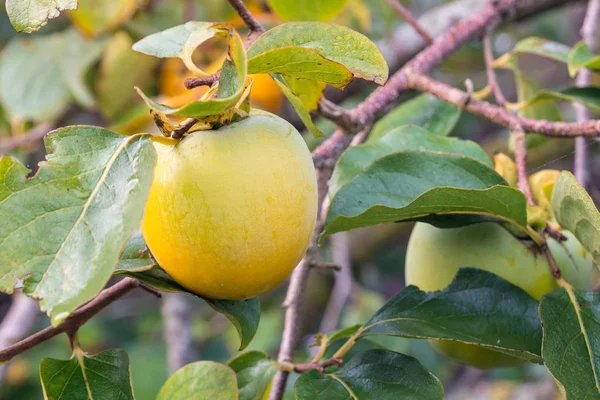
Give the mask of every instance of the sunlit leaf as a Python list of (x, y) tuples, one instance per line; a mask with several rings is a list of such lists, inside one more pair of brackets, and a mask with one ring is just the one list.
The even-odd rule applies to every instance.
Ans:
[(494, 65), (497, 67), (503, 67), (510, 63), (511, 58), (520, 54), (533, 54), (566, 64), (568, 63), (569, 53), (571, 49), (569, 46), (540, 37), (529, 37), (519, 41), (515, 46), (512, 51), (495, 60)]
[(600, 69), (600, 56), (594, 54), (586, 43), (583, 41), (576, 44), (573, 48), (569, 54), (568, 61), (568, 67), (570, 76), (574, 77), (581, 68), (587, 68), (592, 70), (599, 71)]
[(298, 79), (288, 77), (284, 79), (291, 91), (299, 98), (306, 109), (309, 112), (317, 109), (320, 99), (321, 99), (326, 86), (324, 82), (317, 80)]
[(245, 353), (239, 354), (227, 363), (237, 375), (237, 379), (239, 392), (239, 400), (261, 400), (263, 397), (270, 383), (278, 369), (274, 361), (270, 360), (266, 353), (258, 351), (251, 351)]
[(6, 10), (12, 24), (17, 31), (30, 33), (38, 30), (47, 23), (48, 20), (58, 17), (61, 11), (66, 10), (73, 10), (77, 8), (77, 0), (6, 0)]
[(80, 349), (76, 349), (74, 357), (68, 360), (60, 360), (49, 358), (42, 359), (40, 366), (40, 376), (45, 399), (54, 399), (121, 400), (133, 400), (134, 397), (129, 368), (129, 359), (127, 354), (124, 350), (116, 349), (108, 350), (92, 356), (84, 355)]
[(273, 10), (277, 16), (286, 21), (329, 21), (343, 10), (348, 0), (297, 0), (293, 1), (285, 0), (268, 0), (268, 4)]
[(308, 111), (300, 97), (293, 93), (286, 83), (283, 77), (275, 76), (274, 80), (277, 85), (293, 107), (299, 117), (306, 127), (311, 133), (315, 137), (320, 137), (324, 135), (314, 124)]
[(76, 11), (71, 11), (67, 13), (72, 22), (76, 26), (87, 36), (95, 36), (118, 27), (131, 18), (138, 7), (139, 0), (78, 0), (78, 6)]
[(536, 95), (521, 106), (524, 112), (525, 111), (530, 108), (545, 104), (555, 100), (580, 103), (581, 104), (596, 112), (600, 112), (600, 87), (572, 87), (559, 92), (548, 90), (542, 90), (537, 92)]
[(238, 392), (235, 372), (231, 368), (226, 365), (210, 361), (201, 361), (189, 364), (180, 369), (168, 379), (158, 395), (156, 400), (229, 400), (238, 399)]
[(62, 128), (45, 138), (49, 155), (34, 178), (26, 179), (28, 171), (23, 165), (8, 157), (0, 159), (0, 261), (0, 290), (10, 293), (18, 282), (24, 278), (24, 293), (39, 300), (42, 308), (49, 314), (54, 325), (60, 323), (76, 308), (100, 292), (112, 274), (124, 244), (139, 226), (151, 182), (156, 155), (148, 135), (123, 136), (101, 128), (82, 126)]

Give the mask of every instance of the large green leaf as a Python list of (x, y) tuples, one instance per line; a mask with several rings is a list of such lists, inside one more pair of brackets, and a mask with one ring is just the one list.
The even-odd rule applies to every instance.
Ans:
[(556, 180), (553, 190), (551, 200), (553, 215), (559, 224), (574, 234), (577, 239), (582, 245), (592, 256), (597, 266), (600, 266), (600, 215), (591, 197), (570, 172), (566, 171), (562, 171)]
[(439, 380), (427, 370), (414, 358), (393, 351), (375, 349), (366, 351), (355, 356), (343, 367), (331, 374), (321, 374), (314, 370), (304, 374), (295, 383), (295, 396), (297, 400), (346, 400), (350, 399), (407, 400), (442, 400), (444, 396), (444, 390)]
[(408, 286), (391, 299), (359, 330), (360, 336), (371, 335), (388, 335), (405, 337), (453, 340), (478, 345), (530, 361), (541, 362), (541, 353), (542, 331), (537, 311), (539, 303), (518, 287), (489, 272), (473, 268), (461, 268), (452, 283), (445, 290), (433, 292), (424, 292), (413, 286)]
[(581, 68), (587, 68), (592, 70), (599, 71), (600, 69), (600, 56), (593, 53), (585, 42), (581, 41), (575, 45), (569, 54), (568, 61), (568, 67), (570, 76), (574, 77)]
[(371, 140), (367, 143), (349, 148), (341, 157), (337, 164), (330, 181), (329, 197), (334, 197), (338, 190), (367, 169), (376, 160), (387, 155), (403, 151), (433, 151), (459, 154), (476, 159), (493, 169), (493, 163), (482, 148), (474, 142), (453, 138), (449, 138), (433, 134), (418, 126), (410, 125), (404, 125), (391, 130), (377, 140)]
[(13, 26), (17, 31), (30, 33), (38, 30), (47, 23), (48, 20), (59, 16), (61, 10), (73, 10), (77, 8), (77, 0), (6, 0), (6, 10), (9, 18)]
[[(526, 208), (524, 196), (517, 190), (506, 186), (505, 180), (487, 165), (473, 158), (458, 154), (429, 151), (404, 151), (379, 158), (337, 191), (331, 202), (324, 229), (320, 239), (334, 233), (377, 224), (426, 218), (431, 223), (435, 223), (435, 218), (441, 218), (444, 223), (448, 223), (448, 215), (457, 215), (470, 216), (468, 223), (474, 222), (472, 218), (486, 220), (506, 220), (521, 226), (526, 226)], [(460, 218), (453, 222), (460, 224)]]
[(343, 10), (348, 0), (296, 0), (292, 1), (286, 0), (268, 0), (268, 4), (281, 19), (288, 21), (329, 21)]
[(46, 358), (41, 361), (40, 368), (40, 376), (45, 399), (76, 400), (80, 399), (95, 400), (134, 400), (134, 395), (130, 375), (128, 354), (123, 350), (117, 349), (108, 350), (93, 356), (85, 356), (80, 349), (76, 349), (74, 357), (68, 360), (61, 360)]
[[(198, 295), (189, 291), (180, 285), (163, 270), (152, 258), (140, 231), (137, 231), (126, 244), (116, 269), (114, 273), (130, 276), (162, 291), (169, 292), (180, 292), (199, 297)], [(235, 327), (240, 337), (240, 350), (246, 348), (256, 333), (260, 319), (260, 303), (258, 298), (246, 300), (219, 300), (202, 298), (214, 310), (225, 315)]]
[[(179, 108), (175, 108), (157, 103), (145, 95), (140, 89), (136, 88), (138, 92), (150, 108), (163, 114), (200, 119), (222, 113), (236, 105), (240, 99), (246, 86), (247, 70), (247, 61), (243, 43), (237, 32), (224, 30), (229, 33), (228, 58), (224, 63), (219, 82), (219, 89), (217, 97), (208, 99), (195, 101)], [(168, 54), (168, 47), (164, 52), (158, 51), (153, 52), (156, 40), (162, 39), (166, 40), (166, 36), (161, 36), (144, 44), (144, 40), (154, 37), (153, 35), (135, 44), (134, 49), (150, 55), (163, 54)], [(215, 28), (212, 26), (209, 31), (199, 30), (197, 35), (206, 40)], [(162, 31), (159, 35), (169, 31)], [(219, 25), (221, 30), (226, 29)], [(190, 45), (187, 41), (185, 46)]]
[(261, 400), (277, 370), (276, 364), (270, 359), (266, 353), (258, 351), (251, 351), (238, 355), (228, 362), (229, 367), (231, 367), (237, 376), (239, 395), (239, 400)]
[(158, 395), (156, 400), (233, 400), (238, 399), (238, 393), (236, 376), (234, 371), (226, 365), (210, 361), (201, 361), (189, 364), (180, 369), (168, 379)]
[(543, 342), (542, 353), (545, 365), (557, 382), (568, 400), (585, 399), (600, 399), (600, 343), (598, 339), (600, 335), (600, 294), (583, 292), (570, 288), (562, 288), (543, 297), (540, 302), (539, 311), (543, 328)]
[(25, 39), (20, 37), (14, 38), (3, 51), (0, 60), (0, 98), (7, 111), (15, 117), (40, 121), (52, 119), (61, 115), (66, 109), (73, 98), (86, 107), (94, 106), (94, 100), (84, 82), (85, 73), (100, 56), (105, 45), (105, 40), (87, 40), (73, 29), (58, 33)]
[(461, 109), (455, 106), (445, 102), (430, 94), (424, 93), (408, 101), (404, 102), (385, 115), (382, 119), (375, 124), (369, 136), (368, 141), (376, 140), (391, 130), (402, 125), (406, 125), (411, 124), (420, 126), (433, 133), (440, 136), (446, 136), (453, 130), (457, 123), (461, 114)]
[(248, 50), (248, 56), (251, 63), (253, 58), (272, 50), (287, 47), (299, 47), (311, 49), (323, 57), (342, 65), (352, 72), (357, 77), (373, 81), (381, 85), (385, 83), (389, 73), (387, 63), (376, 45), (365, 36), (348, 28), (341, 26), (316, 22), (293, 22), (280, 25), (264, 33)]
[(353, 74), (344, 66), (337, 62), (331, 61), (321, 55), (313, 49), (302, 47), (283, 47), (270, 50), (257, 55), (249, 60), (248, 67), (249, 73), (276, 73), (289, 77), (313, 80), (318, 80), (329, 84), (335, 87), (342, 89), (353, 79)]
[(45, 139), (49, 155), (34, 178), (28, 179), (26, 167), (9, 157), (0, 159), (0, 262), (0, 290), (10, 293), (16, 284), (23, 279), (25, 293), (38, 300), (55, 325), (61, 322), (76, 308), (96, 295), (104, 286), (112, 274), (124, 244), (139, 226), (151, 182), (156, 155), (149, 135), (124, 136), (98, 127), (76, 126), (59, 129)]

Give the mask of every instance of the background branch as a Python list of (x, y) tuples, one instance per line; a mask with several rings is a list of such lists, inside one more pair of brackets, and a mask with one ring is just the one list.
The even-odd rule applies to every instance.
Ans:
[(425, 42), (429, 44), (433, 42), (433, 38), (419, 23), (412, 15), (411, 12), (396, 0), (387, 0), (388, 3), (400, 17), (412, 27), (421, 37)]
[[(598, 26), (600, 18), (600, 0), (590, 0), (588, 6), (581, 30), (582, 39), (589, 47), (594, 52), (597, 46)], [(575, 138), (574, 174), (582, 186), (588, 187), (588, 151), (586, 138)], [(578, 73), (576, 81), (577, 86), (582, 87), (589, 86), (591, 82), (591, 72), (586, 68), (582, 68)], [(590, 117), (589, 109), (583, 105), (578, 103), (573, 103), (578, 123), (579, 122), (589, 121)]]
[(23, 147), (34, 143), (41, 139), (49, 133), (54, 127), (53, 123), (45, 122), (35, 126), (26, 133), (22, 135), (15, 136), (5, 139), (0, 140), (0, 155), (7, 153), (21, 147)]
[(169, 374), (173, 374), (176, 371), (196, 359), (196, 352), (193, 345), (191, 321), (192, 315), (191, 300), (188, 295), (181, 293), (164, 293), (161, 310), (163, 321), (163, 334), (167, 349), (167, 355)]

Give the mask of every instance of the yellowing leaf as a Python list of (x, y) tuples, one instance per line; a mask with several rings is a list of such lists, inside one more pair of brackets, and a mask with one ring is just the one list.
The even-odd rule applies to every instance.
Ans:
[(76, 11), (70, 11), (68, 15), (75, 25), (86, 35), (91, 36), (95, 36), (119, 27), (124, 22), (130, 19), (135, 12), (138, 4), (136, 0), (78, 0), (79, 4)]
[(30, 0), (26, 1), (20, 0), (6, 0), (6, 10), (12, 24), (17, 31), (30, 33), (38, 30), (47, 23), (48, 20), (58, 17), (61, 10), (73, 10), (77, 8), (77, 0)]
[(343, 10), (348, 0), (267, 0), (270, 6), (278, 17), (287, 21), (329, 21)]

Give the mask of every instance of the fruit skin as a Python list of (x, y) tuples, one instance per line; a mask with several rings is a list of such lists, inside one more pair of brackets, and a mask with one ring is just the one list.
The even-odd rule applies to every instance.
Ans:
[(142, 229), (147, 245), (159, 264), (180, 284), (191, 291), (208, 298), (237, 300), (250, 298), (274, 289), (287, 277), (306, 252), (315, 223), (317, 211), (317, 185), (312, 158), (303, 139), (293, 126), (279, 117), (262, 111), (252, 110), (249, 117), (216, 130), (195, 132), (179, 141), (157, 137), (154, 144), (159, 155), (142, 225)]
[[(551, 273), (546, 260), (541, 254), (535, 255), (500, 225), (493, 223), (481, 223), (459, 228), (447, 229), (440, 229), (424, 223), (416, 223), (408, 244), (406, 260), (406, 283), (414, 285), (425, 291), (438, 291), (449, 285), (460, 267), (475, 267), (494, 273), (523, 289), (537, 300), (558, 287)], [(487, 368), (516, 365), (525, 361), (507, 355), (473, 345), (452, 341), (433, 341), (429, 341), (438, 351), (452, 359), (481, 368)]]

